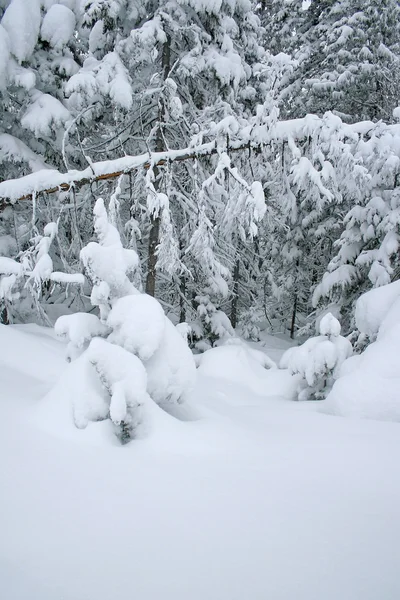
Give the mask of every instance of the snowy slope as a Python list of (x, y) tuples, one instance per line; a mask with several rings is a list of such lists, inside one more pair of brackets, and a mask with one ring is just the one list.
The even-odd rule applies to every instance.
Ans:
[[(291, 381), (277, 381), (275, 371), (254, 372), (252, 386), (238, 376), (235, 381), (204, 363), (199, 369), (199, 382), (192, 403), (198, 406), (185, 414), (186, 421), (179, 421), (166, 414), (165, 428), (142, 440), (120, 447), (92, 440), (82, 432), (82, 443), (41, 428), (32, 417), (41, 398), (64, 368), (62, 357), (65, 348), (42, 328), (22, 327), (0, 327), (0, 379), (2, 383), (0, 433), (0, 597), (9, 600), (109, 600), (121, 597), (142, 600), (347, 600), (397, 600), (400, 596), (398, 569), (400, 562), (399, 474), (400, 440), (398, 424), (337, 418), (317, 412), (318, 405), (288, 401)], [(230, 357), (225, 369), (238, 370), (234, 358)]]

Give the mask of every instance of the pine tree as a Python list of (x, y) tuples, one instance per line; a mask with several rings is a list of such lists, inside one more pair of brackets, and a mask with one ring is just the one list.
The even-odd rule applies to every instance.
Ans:
[(400, 53), (400, 7), (396, 0), (353, 0), (339, 1), (327, 0), (323, 2), (312, 0), (308, 9), (304, 11), (304, 19), (299, 29), (301, 43), (297, 54), (298, 60), (298, 68), (293, 77), (291, 114), (303, 114), (311, 112), (321, 115), (328, 110), (332, 110), (346, 120), (352, 122), (368, 119), (392, 121), (392, 112), (398, 103), (399, 91)]

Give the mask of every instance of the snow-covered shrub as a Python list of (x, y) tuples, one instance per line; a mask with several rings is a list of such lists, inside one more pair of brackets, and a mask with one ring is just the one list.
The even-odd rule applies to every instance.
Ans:
[(93, 285), (91, 300), (93, 306), (99, 306), (101, 319), (106, 319), (113, 300), (137, 291), (128, 277), (138, 268), (138, 255), (134, 250), (123, 248), (118, 230), (109, 221), (103, 199), (99, 197), (94, 206), (94, 228), (99, 242), (90, 242), (81, 250), (80, 257), (85, 269), (86, 274)]
[(249, 308), (251, 309), (243, 310), (240, 317), (239, 326), (240, 332), (243, 337), (248, 340), (256, 341), (260, 341), (260, 337), (261, 329), (260, 325), (263, 319), (265, 318), (261, 310), (254, 307)]
[(116, 345), (112, 344), (100, 338), (95, 338), (91, 342), (87, 352), (89, 361), (96, 371), (103, 386), (109, 395), (110, 401), (109, 410), (110, 418), (117, 428), (118, 434), (123, 444), (137, 436), (139, 426), (144, 424), (145, 412), (145, 404), (148, 400), (147, 389), (147, 379), (146, 370), (141, 361), (135, 356)]
[(85, 279), (81, 273), (62, 273), (54, 270), (53, 260), (50, 254), (50, 250), (58, 232), (58, 224), (50, 221), (44, 228), (43, 235), (37, 233), (30, 241), (29, 247), (18, 254), (18, 260), (4, 256), (0, 256), (0, 305), (6, 310), (8, 315), (12, 313), (17, 300), (19, 312), (27, 301), (33, 303), (39, 316), (48, 324), (48, 320), (40, 304), (39, 300), (45, 289), (50, 287), (50, 283), (66, 285), (74, 285), (83, 286)]
[(68, 341), (67, 352), (67, 360), (70, 361), (78, 357), (88, 346), (93, 337), (100, 336), (105, 337), (110, 331), (108, 327), (94, 314), (82, 313), (76, 313), (71, 315), (64, 315), (58, 318), (55, 324), (55, 333), (60, 337)]
[(363, 294), (356, 303), (356, 324), (359, 331), (373, 341), (360, 355), (353, 356), (344, 362), (339, 372), (339, 376), (327, 398), (322, 409), (327, 412), (344, 416), (355, 416), (400, 422), (400, 282), (396, 281)]
[(94, 226), (99, 241), (90, 243), (82, 249), (81, 256), (88, 278), (93, 284), (91, 299), (93, 306), (99, 308), (99, 315), (80, 313), (60, 317), (55, 324), (56, 333), (68, 340), (67, 358), (71, 360), (89, 361), (101, 384), (106, 398), (107, 412), (104, 416), (104, 402), (96, 403), (101, 407), (97, 415), (92, 402), (87, 405), (85, 393), (81, 407), (78, 399), (74, 399), (75, 420), (82, 428), (90, 421), (109, 417), (117, 428), (118, 436), (124, 443), (138, 435), (138, 427), (145, 422), (144, 404), (153, 400), (163, 408), (172, 403), (181, 403), (187, 398), (195, 382), (196, 369), (193, 357), (186, 340), (167, 317), (158, 301), (149, 295), (139, 293), (129, 278), (138, 264), (138, 257), (135, 251), (124, 249), (117, 228), (110, 223), (103, 200), (99, 198), (94, 208)]
[(114, 343), (137, 355), (142, 361), (146, 368), (148, 379), (148, 392), (155, 402), (160, 405), (177, 402), (182, 403), (193, 388), (196, 376), (195, 364), (190, 349), (178, 330), (166, 316), (159, 302), (147, 294), (137, 294), (124, 297), (115, 302), (107, 319), (107, 325), (112, 331), (108, 339)]
[(193, 338), (196, 340), (194, 345), (197, 350), (203, 352), (220, 343), (224, 343), (229, 338), (235, 335), (230, 321), (225, 312), (217, 308), (216, 304), (212, 300), (211, 294), (207, 294), (196, 297), (198, 319), (192, 324)]
[(299, 347), (290, 348), (283, 356), (280, 363), (280, 368), (288, 368), (292, 374), (299, 374), (302, 378), (298, 391), (298, 400), (319, 399), (324, 398), (336, 379), (341, 365), (352, 353), (352, 347), (349, 341), (340, 335), (341, 327), (339, 322), (331, 313), (327, 313), (321, 320), (319, 324), (320, 335), (309, 339)]

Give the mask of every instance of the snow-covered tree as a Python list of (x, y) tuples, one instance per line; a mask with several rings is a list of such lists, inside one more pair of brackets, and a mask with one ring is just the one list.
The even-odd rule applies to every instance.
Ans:
[(296, 55), (298, 66), (292, 80), (289, 101), (292, 114), (317, 113), (321, 115), (327, 110), (332, 110), (350, 122), (367, 119), (390, 121), (399, 96), (400, 44), (400, 9), (397, 0), (325, 0), (312, 0), (297, 28), (298, 46)]
[(341, 308), (347, 330), (353, 329), (354, 304), (358, 297), (369, 288), (382, 286), (397, 278), (399, 273), (399, 263), (398, 256), (399, 240), (400, 190), (399, 186), (400, 166), (397, 125), (390, 128), (377, 124), (355, 145), (354, 158), (365, 172), (359, 180), (361, 197), (355, 198), (356, 202), (348, 208), (344, 217), (344, 230), (335, 244), (335, 252), (321, 281), (315, 290), (313, 300), (315, 307), (320, 303), (335, 301)]
[[(40, 298), (49, 290), (51, 285), (59, 284), (68, 288), (71, 285), (84, 286), (84, 276), (80, 273), (64, 273), (55, 270), (50, 251), (54, 241), (58, 238), (58, 230), (57, 223), (47, 223), (42, 236), (38, 233), (30, 240), (30, 244), (26, 250), (18, 252), (17, 260), (8, 256), (0, 256), (0, 305), (2, 309), (2, 322), (13, 321), (15, 316), (21, 320), (32, 315), (32, 309), (36, 311), (44, 324), (50, 324), (49, 320), (40, 303)], [(14, 246), (15, 240), (10, 235), (10, 245), (14, 254), (16, 250)], [(3, 245), (6, 241), (7, 237), (2, 239)]]
[(152, 401), (167, 409), (169, 405), (183, 402), (189, 395), (196, 376), (195, 363), (186, 341), (165, 315), (160, 303), (150, 296), (140, 293), (132, 283), (134, 272), (138, 265), (138, 257), (134, 250), (123, 248), (117, 228), (111, 222), (103, 201), (100, 197), (94, 206), (94, 227), (98, 242), (90, 242), (81, 250), (81, 258), (88, 280), (92, 283), (91, 302), (99, 310), (99, 315), (84, 313), (63, 316), (58, 319), (55, 326), (56, 333), (68, 341), (67, 358), (92, 365), (103, 387), (109, 411), (104, 412), (104, 396), (100, 395), (97, 409), (92, 404), (85, 409), (85, 397), (81, 406), (75, 401), (75, 420), (79, 427), (86, 426), (89, 421), (110, 418), (116, 427), (119, 438), (124, 442), (136, 437), (143, 428), (150, 409), (145, 407)]
[(309, 339), (299, 347), (290, 348), (283, 356), (280, 364), (280, 368), (288, 368), (293, 375), (300, 375), (301, 379), (298, 389), (298, 400), (323, 399), (330, 390), (342, 364), (352, 353), (352, 347), (350, 342), (340, 335), (341, 327), (339, 322), (331, 313), (327, 313), (320, 321), (319, 326), (320, 335)]

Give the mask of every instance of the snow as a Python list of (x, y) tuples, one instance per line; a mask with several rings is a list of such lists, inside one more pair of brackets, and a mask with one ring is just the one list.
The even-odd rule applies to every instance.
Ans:
[(4, 256), (0, 256), (0, 274), (6, 274), (8, 275), (13, 274), (18, 276), (22, 276), (23, 272), (23, 268), (21, 264), (10, 258)]
[[(53, 417), (47, 400), (42, 399), (58, 374), (73, 387), (78, 360), (65, 367), (63, 345), (56, 341), (49, 330), (32, 326), (0, 327), (0, 376), (2, 383), (0, 433), (0, 472), (3, 492), (0, 497), (0, 595), (8, 600), (73, 600), (91, 598), (107, 600), (118, 595), (147, 600), (205, 600), (266, 600), (311, 600), (398, 599), (400, 592), (398, 573), (400, 522), (398, 516), (400, 483), (397, 477), (400, 443), (397, 424), (334, 417), (316, 412), (321, 403), (292, 403), (279, 396), (279, 386), (265, 384), (261, 396), (249, 388), (247, 376), (240, 385), (223, 372), (210, 375), (200, 369), (195, 394), (196, 420), (182, 421), (157, 411), (159, 425), (148, 437), (123, 446), (113, 442), (111, 420), (89, 424), (86, 429), (68, 429), (61, 383), (53, 400)], [(209, 351), (216, 356), (237, 349), (233, 346)], [(238, 364), (225, 357), (225, 367), (233, 373)], [(262, 371), (273, 378), (278, 370)], [(265, 349), (275, 357), (276, 347)]]
[(358, 330), (373, 339), (377, 336), (379, 329), (384, 319), (393, 305), (400, 296), (400, 280), (390, 284), (371, 290), (360, 297), (357, 301), (355, 315), (356, 323)]
[(36, 44), (39, 34), (41, 17), (40, 12), (40, 0), (11, 0), (5, 12), (1, 22), (2, 26), (6, 29), (9, 35), (9, 39), (10, 49), (12, 53), (20, 63), (29, 58)]
[(340, 335), (341, 327), (339, 321), (330, 313), (326, 313), (319, 322), (319, 329), (321, 335), (307, 339), (301, 346), (288, 349), (280, 361), (280, 367), (287, 370), (294, 375), (299, 374), (302, 378), (298, 386), (298, 400), (321, 399), (326, 395), (326, 391), (332, 386), (332, 381), (338, 377), (343, 362), (352, 355), (353, 350), (350, 342)]
[(288, 399), (294, 399), (296, 391), (297, 379), (284, 370), (278, 370), (268, 357), (262, 358), (263, 353), (254, 349), (243, 343), (236, 343), (210, 349), (198, 357), (198, 373), (209, 378), (219, 379), (249, 389), (253, 394), (274, 396), (279, 395)]
[(5, 28), (0, 24), (0, 90), (2, 90), (6, 87), (7, 81), (7, 70), (9, 58), (10, 53), (9, 48), (10, 43), (8, 34)]
[(57, 336), (68, 341), (69, 345), (67, 351), (67, 356), (73, 358), (88, 344), (93, 337), (100, 336), (106, 336), (110, 331), (108, 327), (100, 321), (96, 315), (88, 313), (73, 313), (75, 314), (59, 316), (55, 324), (54, 329)]
[(156, 402), (162, 406), (184, 402), (190, 397), (194, 387), (196, 379), (196, 366), (191, 352), (186, 342), (182, 337), (174, 325), (165, 316), (165, 327), (160, 345), (157, 350), (145, 364), (146, 369), (148, 376), (148, 391), (150, 395)]
[(104, 298), (106, 290), (105, 283), (109, 288), (109, 292), (112, 296), (117, 298), (126, 294), (134, 293), (135, 289), (126, 275), (133, 272), (138, 267), (138, 255), (134, 250), (123, 248), (118, 231), (109, 221), (103, 199), (99, 198), (94, 205), (94, 228), (100, 243), (90, 242), (80, 252), (81, 261), (94, 284), (101, 287), (92, 298), (97, 302)]
[(87, 352), (88, 359), (95, 369), (101, 382), (110, 396), (110, 417), (115, 425), (128, 424), (131, 437), (138, 437), (138, 430), (142, 429), (145, 419), (144, 406), (149, 399), (147, 393), (147, 378), (146, 371), (141, 361), (135, 356), (120, 347), (99, 338), (95, 338), (91, 342)]
[[(397, 324), (391, 327), (384, 337), (369, 345), (363, 353), (357, 357), (357, 362), (347, 367), (347, 361), (342, 365), (341, 376), (335, 383), (323, 407), (323, 411), (342, 416), (349, 416), (400, 422), (400, 400), (399, 396), (400, 382), (400, 320), (397, 318)], [(400, 317), (400, 310), (397, 316)]]
[[(388, 125), (366, 121), (349, 125), (341, 121), (339, 117), (328, 112), (321, 118), (311, 114), (299, 119), (260, 124), (256, 116), (241, 129), (235, 131), (229, 143), (232, 149), (245, 147), (249, 144), (256, 147), (273, 142), (290, 142), (295, 147), (294, 141), (310, 137), (326, 139), (333, 134), (340, 140), (344, 139), (357, 141), (357, 161), (376, 152), (376, 148), (385, 148), (386, 152), (392, 151), (396, 155), (398, 151), (400, 133), (399, 124)], [(94, 162), (84, 170), (71, 170), (66, 173), (51, 169), (39, 171), (17, 179), (0, 182), (0, 198), (6, 198), (12, 202), (24, 196), (41, 191), (93, 180), (97, 177), (107, 174), (119, 175), (124, 172), (129, 172), (149, 164), (156, 164), (160, 161), (178, 160), (182, 157), (196, 155), (200, 156), (214, 153), (218, 147), (218, 142), (223, 140), (224, 148), (218, 150), (226, 150), (226, 139), (220, 135), (218, 125), (226, 129), (224, 119), (210, 131), (218, 138), (205, 143), (190, 145), (186, 148), (144, 154), (135, 156), (126, 156), (112, 160)], [(89, 97), (96, 97), (101, 86), (103, 93), (116, 94), (115, 102), (126, 109), (131, 103), (130, 83), (116, 56), (109, 56), (104, 64), (92, 57), (88, 58), (80, 71), (69, 79), (66, 90), (69, 95), (81, 94), (85, 89)], [(308, 178), (328, 201), (331, 197), (331, 192), (322, 184), (321, 175), (326, 173), (326, 168), (320, 173), (304, 159), (295, 164), (294, 170), (298, 183)], [(250, 204), (254, 204), (254, 212), (261, 216), (264, 209), (260, 186), (257, 184), (252, 190)], [(370, 138), (365, 142), (362, 137), (368, 134)], [(229, 120), (229, 131), (233, 131)], [(66, 112), (59, 116), (66, 117)], [(94, 71), (98, 72), (95, 78)]]
[(194, 360), (186, 341), (178, 330), (164, 314), (162, 307), (157, 300), (145, 294), (136, 294), (121, 298), (115, 301), (107, 319), (107, 325), (113, 330), (108, 339), (138, 356), (143, 362), (146, 368), (148, 379), (148, 392), (155, 402), (159, 405), (181, 403), (188, 398), (194, 386), (196, 377), (196, 370)]
[(33, 90), (30, 97), (31, 101), (21, 119), (21, 126), (33, 132), (36, 137), (43, 137), (50, 136), (53, 129), (63, 126), (71, 119), (71, 115), (67, 108), (56, 98), (48, 94), (41, 93), (37, 90)]
[(53, 271), (50, 276), (50, 279), (55, 282), (60, 283), (69, 284), (84, 285), (85, 281), (84, 275), (80, 273), (66, 273)]
[(81, 69), (69, 79), (65, 89), (66, 93), (70, 98), (71, 103), (77, 108), (82, 108), (82, 97), (86, 100), (93, 101), (99, 94), (107, 96), (117, 105), (124, 109), (129, 110), (133, 104), (131, 81), (128, 71), (122, 62), (117, 52), (108, 52), (100, 62), (92, 56), (86, 59)]
[(320, 319), (319, 328), (321, 335), (332, 336), (336, 337), (340, 335), (341, 327), (339, 322), (332, 313), (329, 312)]
[(359, 331), (374, 341), (355, 359), (351, 358), (343, 363), (339, 372), (339, 376), (326, 400), (322, 410), (336, 415), (360, 417), (400, 422), (400, 400), (399, 396), (400, 378), (400, 282), (396, 281), (388, 285), (370, 291), (362, 295), (356, 303), (356, 321)]
[(48, 41), (53, 48), (60, 50), (68, 43), (74, 31), (75, 25), (75, 15), (69, 8), (60, 4), (54, 4), (49, 9), (45, 15), (41, 27), (41, 35), (42, 39)]
[(133, 296), (127, 296), (120, 299), (115, 302), (107, 320), (107, 324), (113, 331), (111, 341), (121, 346), (130, 352), (137, 355), (141, 360), (146, 361), (153, 355), (160, 346), (163, 336), (166, 322), (166, 318), (163, 310), (160, 304), (153, 298), (144, 294), (140, 294)]
[(33, 172), (42, 171), (43, 178), (49, 172), (43, 159), (32, 151), (29, 147), (20, 140), (10, 134), (0, 133), (0, 161), (9, 160), (20, 163), (18, 162), (26, 161)]

